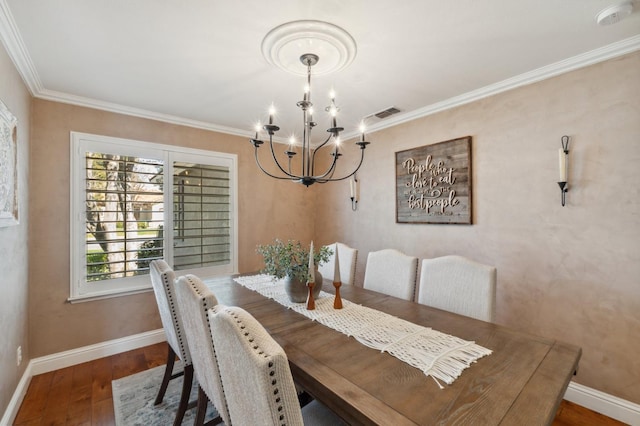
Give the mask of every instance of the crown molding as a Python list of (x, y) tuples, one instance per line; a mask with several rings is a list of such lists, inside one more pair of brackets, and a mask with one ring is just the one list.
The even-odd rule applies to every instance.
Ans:
[[(394, 126), (472, 102), (519, 87), (544, 80), (562, 74), (640, 50), (640, 34), (612, 44), (554, 63), (484, 87), (404, 114), (399, 114), (382, 122), (368, 125), (368, 132), (380, 130)], [(352, 137), (358, 135), (354, 133), (346, 136)]]
[(233, 135), (245, 137), (249, 137), (253, 134), (245, 129), (239, 129), (223, 126), (208, 122), (189, 119), (172, 115), (157, 112), (94, 99), (69, 94), (61, 92), (43, 89), (35, 97), (42, 99), (79, 106), (143, 118), (174, 124), (218, 132)]
[[(161, 113), (73, 95), (45, 89), (42, 84), (13, 18), (10, 9), (5, 0), (0, 0), (0, 39), (29, 90), (34, 97), (154, 120), (244, 137), (251, 137), (252, 133), (244, 129), (238, 129)], [(620, 41), (519, 75), (449, 99), (426, 106), (404, 114), (399, 114), (390, 119), (368, 125), (367, 133), (384, 129), (482, 99), (497, 94), (617, 57), (640, 50), (640, 34)], [(343, 140), (358, 136), (358, 132), (343, 133)], [(283, 138), (274, 138), (274, 142), (287, 143)]]
[(21, 76), (32, 96), (36, 96), (44, 89), (38, 75), (37, 71), (24, 44), (21, 36), (18, 30), (6, 0), (0, 0), (0, 39), (13, 63)]

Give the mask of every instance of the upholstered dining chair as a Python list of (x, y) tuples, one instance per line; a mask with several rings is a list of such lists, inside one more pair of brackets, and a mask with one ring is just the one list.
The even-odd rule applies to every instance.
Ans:
[(334, 280), (336, 248), (337, 248), (340, 276), (342, 284), (354, 285), (358, 250), (339, 242), (337, 242), (326, 246), (332, 250), (333, 254), (328, 262), (321, 265), (318, 268), (324, 279)]
[[(168, 353), (166, 366), (161, 385), (154, 403), (156, 405), (160, 404), (163, 400), (169, 381), (178, 377), (183, 376), (181, 397), (175, 419), (174, 425), (180, 425), (188, 407), (193, 378), (193, 368), (189, 348), (184, 333), (182, 321), (177, 306), (175, 298), (175, 273), (164, 260), (155, 260), (150, 263), (150, 276), (162, 323), (166, 335), (168, 346)], [(173, 374), (173, 370), (176, 356), (183, 362), (183, 372)]]
[(213, 344), (212, 335), (218, 332), (211, 329), (207, 314), (207, 310), (219, 305), (215, 296), (196, 275), (185, 275), (177, 279), (176, 287), (177, 303), (183, 315), (186, 337), (192, 351), (192, 359), (195, 376), (199, 384), (198, 400), (195, 425), (203, 425), (209, 400), (218, 412), (221, 421), (228, 425), (230, 424), (227, 402), (223, 388), (218, 367), (216, 351)]
[(406, 300), (413, 300), (415, 291), (418, 263), (417, 257), (412, 257), (394, 249), (385, 249), (378, 251), (370, 252), (368, 256), (365, 270), (364, 283), (364, 288), (368, 289)]
[(417, 301), (422, 304), (489, 322), (493, 322), (495, 314), (496, 284), (496, 268), (481, 264), (461, 256), (450, 255), (431, 259), (423, 259)]
[(226, 395), (234, 395), (227, 399), (230, 419), (233, 425), (340, 425), (345, 424), (339, 417), (315, 400), (311, 402), (301, 409), (286, 354), (282, 348), (253, 316), (241, 308), (219, 306), (214, 310), (208, 310), (210, 324), (215, 331), (213, 339), (218, 357), (218, 363)]

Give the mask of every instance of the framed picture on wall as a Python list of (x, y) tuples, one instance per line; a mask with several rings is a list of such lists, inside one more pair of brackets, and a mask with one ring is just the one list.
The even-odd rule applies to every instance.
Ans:
[(16, 134), (17, 120), (2, 101), (0, 101), (0, 226), (9, 226), (18, 224), (18, 203), (17, 180), (17, 139)]
[(472, 224), (471, 169), (471, 135), (461, 138), (396, 152), (396, 223), (459, 224)]

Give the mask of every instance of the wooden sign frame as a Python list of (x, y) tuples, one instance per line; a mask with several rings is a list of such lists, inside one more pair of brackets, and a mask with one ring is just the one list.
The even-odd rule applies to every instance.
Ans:
[(471, 145), (472, 136), (467, 136), (451, 140), (402, 151), (396, 152), (396, 223), (445, 224), (472, 224)]

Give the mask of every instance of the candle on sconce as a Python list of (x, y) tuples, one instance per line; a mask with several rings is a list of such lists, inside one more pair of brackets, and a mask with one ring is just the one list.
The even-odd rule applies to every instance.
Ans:
[(258, 122), (255, 127), (255, 138), (257, 141), (259, 133), (261, 129), (261, 125), (260, 122)]
[(361, 123), (360, 127), (361, 137), (361, 141), (364, 142), (365, 140), (365, 131), (366, 129), (364, 123)]
[(562, 148), (560, 148), (559, 151), (559, 168), (560, 182), (567, 182), (567, 164), (566, 159), (567, 161), (567, 156)]

